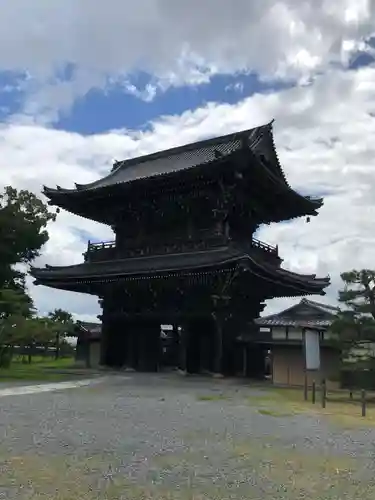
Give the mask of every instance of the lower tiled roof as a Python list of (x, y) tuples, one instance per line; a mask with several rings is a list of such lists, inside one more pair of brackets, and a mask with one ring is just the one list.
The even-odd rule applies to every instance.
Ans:
[(276, 265), (260, 259), (251, 253), (233, 245), (229, 245), (211, 250), (131, 258), (104, 262), (84, 263), (76, 265), (56, 267), (50, 266), (43, 268), (31, 268), (31, 274), (36, 280), (36, 284), (43, 284), (51, 286), (60, 281), (67, 282), (72, 282), (81, 280), (96, 281), (103, 279), (123, 279), (130, 278), (135, 279), (150, 278), (171, 273), (208, 271), (241, 264), (244, 270), (264, 280), (290, 289), (290, 295), (313, 294), (324, 294), (324, 288), (329, 285), (329, 278), (318, 278), (314, 275), (303, 275), (284, 270)]

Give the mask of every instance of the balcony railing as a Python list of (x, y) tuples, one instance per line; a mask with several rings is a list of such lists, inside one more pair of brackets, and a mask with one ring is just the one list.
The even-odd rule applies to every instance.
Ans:
[(258, 248), (265, 251), (275, 255), (278, 256), (278, 246), (274, 247), (268, 244), (254, 238), (253, 238), (251, 242), (251, 246), (254, 247)]
[(87, 250), (84, 254), (84, 262), (100, 262), (110, 260), (115, 260), (117, 258), (116, 242), (112, 241), (93, 243), (89, 241), (88, 244)]
[[(85, 262), (97, 262), (111, 260), (119, 258), (127, 258), (159, 254), (166, 254), (175, 252), (204, 250), (223, 245), (228, 242), (222, 235), (204, 234), (203, 231), (200, 237), (189, 240), (186, 237), (174, 238), (171, 242), (159, 243), (154, 238), (146, 239), (141, 242), (134, 240), (124, 241), (120, 248), (116, 247), (116, 242), (112, 241), (93, 243), (89, 241), (87, 250), (84, 255)], [(254, 238), (250, 244), (252, 248), (258, 249), (268, 254), (273, 257), (278, 257), (278, 246), (274, 247)]]

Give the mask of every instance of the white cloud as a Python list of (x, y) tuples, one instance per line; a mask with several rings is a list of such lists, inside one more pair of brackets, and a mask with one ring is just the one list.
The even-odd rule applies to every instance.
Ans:
[[(266, 226), (260, 230), (259, 237), (272, 244), (278, 244), (285, 267), (302, 273), (330, 274), (332, 281), (326, 300), (334, 303), (340, 282), (339, 273), (350, 268), (374, 267), (373, 249), (375, 245), (375, 170), (372, 165), (375, 154), (375, 121), (371, 114), (375, 112), (375, 68), (364, 68), (355, 72), (330, 71), (314, 81), (311, 85), (263, 95), (259, 94), (243, 100), (236, 105), (214, 104), (176, 116), (161, 118), (152, 124), (152, 129), (146, 132), (115, 131), (95, 136), (86, 136), (34, 126), (8, 125), (0, 128), (0, 168), (2, 184), (10, 183), (40, 192), (42, 184), (72, 187), (74, 181), (84, 183), (103, 175), (109, 170), (113, 158), (120, 159), (194, 141), (199, 138), (238, 130), (266, 122), (275, 116), (275, 139), (281, 162), (293, 187), (306, 193), (325, 194), (325, 203), (318, 216), (309, 223), (302, 219), (291, 223)], [(86, 245), (76, 230), (85, 231), (97, 240), (111, 238), (111, 231), (106, 227), (64, 212), (50, 228), (51, 238), (39, 263), (66, 264), (80, 261)], [(59, 306), (87, 319), (99, 312), (97, 298), (39, 287), (31, 287), (38, 307), (44, 312)], [(268, 313), (291, 300), (280, 299), (271, 302)]]
[[(116, 80), (128, 87), (128, 75), (135, 71), (146, 71), (154, 80), (144, 92), (133, 88), (134, 93), (151, 98), (157, 86), (165, 88), (170, 85), (195, 84), (207, 81), (212, 74), (221, 73), (231, 74), (237, 71), (255, 71), (265, 78), (307, 79), (313, 74), (325, 68), (330, 62), (346, 61), (359, 46), (362, 39), (374, 32), (374, 6), (372, 0), (289, 0), (276, 2), (272, 0), (238, 0), (234, 3), (226, 0), (192, 0), (188, 2), (165, 0), (108, 0), (102, 3), (89, 0), (57, 0), (53, 2), (45, 0), (0, 0), (0, 70), (28, 72), (29, 77), (25, 85), (28, 95), (24, 110), (34, 120), (54, 120), (58, 111), (68, 109), (76, 98), (85, 95), (91, 88), (101, 88)], [(67, 63), (77, 66), (70, 81), (61, 81), (60, 75)]]

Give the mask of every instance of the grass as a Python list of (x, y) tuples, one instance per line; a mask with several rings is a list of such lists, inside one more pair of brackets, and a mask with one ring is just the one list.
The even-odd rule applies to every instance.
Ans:
[(22, 362), (22, 358), (15, 358), (9, 368), (0, 368), (0, 382), (11, 381), (54, 381), (65, 380), (72, 377), (71, 375), (63, 373), (59, 373), (59, 370), (63, 370), (74, 366), (74, 358), (61, 358), (57, 360), (45, 358), (38, 356), (34, 356), (30, 364)]
[(314, 452), (304, 453), (292, 447), (286, 447), (280, 444), (272, 443), (268, 446), (259, 446), (250, 441), (234, 445), (232, 451), (233, 460), (241, 462), (241, 466), (251, 470), (256, 470), (258, 476), (266, 478), (265, 484), (268, 484), (269, 489), (274, 492), (274, 498), (286, 498), (293, 499), (297, 498), (318, 499), (343, 498), (342, 494), (349, 498), (355, 498), (370, 499), (375, 493), (375, 488), (368, 478), (359, 480), (355, 477), (356, 473), (361, 467), (361, 462), (346, 456), (331, 455), (325, 456)]
[(258, 413), (264, 415), (276, 417), (287, 417), (292, 416), (295, 414), (292, 412), (288, 412), (290, 413), (284, 412), (280, 412), (276, 410), (262, 408), (258, 410)]
[(317, 392), (315, 405), (311, 401), (311, 392), (309, 392), (309, 401), (304, 401), (303, 394), (303, 389), (273, 388), (268, 389), (264, 389), (262, 395), (249, 397), (248, 400), (251, 405), (257, 404), (261, 406), (260, 413), (265, 414), (271, 414), (274, 412), (296, 414), (308, 414), (321, 416), (329, 419), (333, 422), (345, 427), (360, 426), (375, 426), (375, 407), (373, 403), (367, 406), (366, 416), (362, 418), (361, 411), (361, 404), (358, 396), (350, 402), (349, 397), (349, 392), (345, 391), (334, 393), (331, 399), (329, 392), (326, 404), (326, 408), (322, 408), (320, 393)]
[[(189, 451), (167, 453), (153, 460), (152, 467), (158, 466), (159, 477), (167, 477), (172, 474), (179, 478), (177, 483), (186, 487), (177, 489), (173, 487), (168, 491), (165, 484), (149, 485), (148, 496), (138, 498), (168, 499), (191, 499), (195, 498), (220, 499), (258, 498), (257, 494), (261, 493), (263, 498), (268, 498), (296, 500), (301, 498), (319, 500), (342, 498), (361, 498), (365, 500), (372, 498), (375, 494), (375, 486), (370, 475), (366, 476), (361, 473), (365, 470), (363, 461), (351, 457), (333, 454), (323, 455), (318, 452), (305, 452), (286, 445), (272, 436), (260, 439), (253, 438), (237, 441), (230, 435), (212, 433), (205, 436), (206, 452)], [(202, 441), (202, 436), (198, 434), (195, 439), (198, 443)], [(193, 435), (187, 441), (192, 445)], [(213, 452), (211, 445), (216, 446)]]
[(122, 498), (129, 500), (213, 500), (255, 498), (261, 493), (263, 498), (286, 499), (326, 500), (341, 498), (359, 498), (369, 500), (375, 497), (375, 487), (370, 476), (365, 475), (363, 464), (360, 460), (347, 456), (330, 455), (324, 456), (315, 452), (306, 453), (285, 445), (271, 436), (263, 439), (246, 439), (239, 442), (212, 433), (208, 443), (219, 448), (216, 453), (210, 449), (203, 453), (192, 451), (193, 447), (181, 452), (167, 452), (158, 457), (150, 457), (148, 473), (136, 482), (125, 476), (118, 460), (106, 454), (87, 457), (65, 457), (34, 455), (0, 456), (1, 480), (1, 489), (15, 494), (18, 499), (38, 500), (45, 498), (51, 500), (118, 500)]
[(209, 395), (201, 395), (197, 396), (197, 400), (200, 401), (217, 401), (229, 399), (223, 394), (211, 394)]
[(113, 481), (111, 475), (111, 464), (107, 457), (102, 456), (78, 458), (73, 456), (67, 458), (53, 456), (46, 457), (26, 454), (18, 456), (2, 457), (0, 464), (2, 472), (1, 477), (1, 488), (13, 493), (15, 498), (34, 500), (44, 499), (55, 500), (96, 500), (103, 499), (114, 500), (120, 498), (124, 487), (124, 481)]

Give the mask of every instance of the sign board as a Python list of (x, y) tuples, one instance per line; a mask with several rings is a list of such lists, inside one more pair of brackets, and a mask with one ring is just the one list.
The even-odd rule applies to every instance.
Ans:
[(305, 364), (307, 370), (320, 370), (320, 340), (318, 331), (310, 330), (306, 329), (304, 334), (305, 360), (306, 366)]

